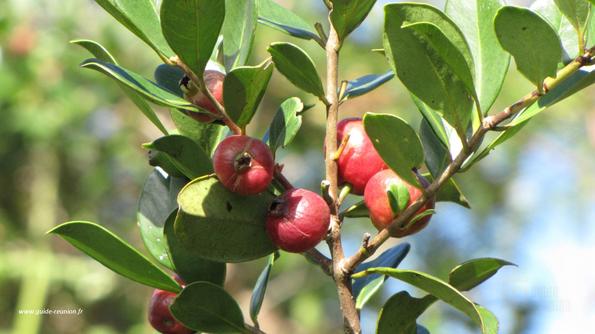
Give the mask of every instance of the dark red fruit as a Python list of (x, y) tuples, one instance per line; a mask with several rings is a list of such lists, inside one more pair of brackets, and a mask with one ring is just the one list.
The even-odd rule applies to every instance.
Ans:
[[(371, 178), (365, 188), (364, 197), (364, 201), (369, 210), (371, 221), (379, 231), (390, 225), (398, 215), (395, 215), (391, 207), (387, 193), (390, 188), (391, 184), (404, 183), (408, 189), (410, 198), (407, 207), (408, 207), (422, 196), (422, 191), (399, 178), (392, 170), (384, 170), (379, 172)], [(401, 237), (419, 232), (422, 229), (429, 223), (431, 216), (425, 216), (408, 228), (393, 231), (393, 236)], [(435, 204), (435, 200), (431, 199), (415, 213), (414, 217), (429, 209), (433, 209)], [(406, 222), (403, 226), (407, 226)]]
[(174, 318), (169, 308), (177, 294), (167, 291), (156, 289), (152, 295), (149, 306), (149, 314), (148, 319), (153, 328), (164, 334), (189, 334), (194, 333), (194, 331), (185, 327)]
[(278, 198), (272, 203), (271, 208), (268, 214), (266, 224), (266, 229), (269, 236), (278, 247), (289, 252), (301, 253), (314, 247), (324, 238), (327, 232), (330, 220), (330, 211), (326, 202), (317, 194), (308, 190), (302, 189), (291, 189)]
[[(200, 122), (211, 122), (215, 120), (219, 114), (214, 104), (210, 101), (208, 97), (199, 91), (196, 95), (189, 97), (190, 101), (197, 106), (207, 111), (211, 112), (214, 116), (206, 114), (196, 113), (190, 112), (189, 115)], [(226, 75), (216, 70), (206, 70), (204, 73), (204, 80), (207, 88), (218, 102), (223, 106), (223, 83)]]
[(384, 162), (375, 149), (371, 141), (365, 131), (361, 118), (349, 118), (339, 122), (337, 126), (337, 133), (338, 145), (340, 145), (346, 135), (349, 134), (349, 138), (337, 162), (338, 164), (339, 179), (340, 183), (349, 183), (352, 187), (351, 193), (358, 195), (362, 195), (369, 179), (378, 172), (387, 168)]
[(227, 138), (220, 143), (215, 151), (213, 158), (213, 163), (215, 172), (221, 183), (228, 189), (233, 192), (244, 195), (256, 194), (265, 190), (269, 185), (273, 177), (274, 171), (274, 162), (272, 154), (268, 146), (261, 141), (247, 136), (235, 135)]

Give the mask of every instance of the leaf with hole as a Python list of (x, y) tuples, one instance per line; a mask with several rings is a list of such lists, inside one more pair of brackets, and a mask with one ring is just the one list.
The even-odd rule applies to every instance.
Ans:
[(258, 0), (258, 9), (259, 23), (289, 34), (291, 36), (303, 39), (307, 39), (320, 40), (316, 32), (311, 25), (307, 23), (304, 19), (299, 16), (292, 11), (278, 4), (273, 0)]
[(303, 101), (296, 97), (291, 97), (282, 102), (276, 113), (265, 137), (265, 142), (267, 142), (274, 155), (278, 148), (285, 147), (291, 143), (297, 134), (302, 124), (302, 117), (301, 113), (304, 109)]
[(74, 221), (61, 224), (57, 226), (48, 232), (49, 233), (58, 235), (75, 247), (113, 271), (125, 277), (142, 284), (152, 287), (177, 293), (180, 289), (179, 285), (166, 273), (150, 261), (125, 241), (103, 227), (94, 223), (81, 221)]
[(181, 190), (178, 200), (180, 210), (174, 226), (174, 232), (181, 245), (192, 251), (196, 256), (215, 261), (226, 262), (243, 262), (263, 257), (272, 253), (276, 248), (267, 235), (265, 229), (266, 214), (275, 196), (267, 192), (251, 196), (244, 196), (233, 193), (224, 188), (215, 176), (206, 176), (194, 180)]
[(277, 42), (270, 45), (268, 49), (277, 70), (287, 78), (292, 83), (297, 87), (318, 97), (323, 100), (325, 99), (323, 86), (314, 64), (309, 55), (303, 50), (294, 44), (281, 42)]
[(169, 256), (173, 264), (175, 272), (179, 275), (186, 284), (188, 284), (199, 281), (205, 281), (222, 286), (225, 280), (226, 272), (226, 264), (222, 262), (216, 262), (201, 258), (197, 256), (176, 239), (176, 235), (173, 230), (177, 212), (174, 211), (167, 217), (164, 225), (162, 237), (166, 239), (167, 246), (169, 251)]
[(273, 253), (275, 254), (270, 255), (267, 263), (265, 267), (259, 276), (253, 289), (253, 290), (250, 302), (250, 316), (254, 324), (258, 326), (258, 320), (257, 320), (264, 298), (269, 280), (273, 265), (279, 256), (278, 252)]
[(170, 308), (172, 315), (185, 326), (191, 329), (201, 332), (219, 333), (224, 332), (244, 333), (245, 332), (243, 315), (239, 306), (235, 300), (224, 289), (217, 285), (207, 282), (196, 282), (186, 286), (175, 299)]
[(95, 0), (98, 4), (124, 26), (147, 44), (163, 57), (167, 58), (173, 55), (173, 51), (169, 47), (163, 36), (155, 5), (152, 0)]
[(555, 77), (558, 63), (562, 60), (562, 49), (560, 39), (552, 27), (544, 18), (528, 9), (519, 7), (505, 6), (499, 10), (494, 21), (496, 34), (503, 48), (514, 57), (518, 71), (541, 90), (543, 80), (547, 77)]
[(503, 0), (447, 0), (445, 12), (460, 28), (469, 46), (474, 61), (475, 85), (481, 108), (484, 113), (488, 112), (502, 88), (511, 57), (500, 46), (493, 27), (493, 20), (499, 8), (503, 6)]
[(421, 166), (424, 160), (424, 154), (421, 142), (414, 130), (402, 119), (396, 116), (389, 114), (384, 114), (366, 113), (363, 119), (365, 131), (369, 137), (378, 153), (389, 167), (404, 180), (408, 183), (415, 186), (420, 187), (418, 180), (413, 174), (412, 169)]
[(212, 162), (209, 155), (197, 144), (189, 138), (181, 135), (170, 135), (159, 138), (150, 143), (144, 145), (145, 148), (162, 152), (166, 154), (172, 164), (177, 170), (190, 179), (209, 174), (213, 172)]
[(172, 49), (185, 65), (189, 67), (199, 78), (203, 76), (204, 70), (214, 50), (225, 16), (225, 1), (199, 0), (163, 0), (161, 6), (161, 25), (165, 38)]
[(245, 66), (237, 67), (227, 74), (223, 87), (225, 108), (228, 115), (237, 125), (243, 128), (250, 123), (265, 93), (273, 71), (273, 64), (266, 60), (265, 62), (257, 66)]
[(257, 5), (259, 1), (255, 0), (225, 0), (225, 18), (222, 29), (223, 39), (223, 62), (227, 73), (236, 67), (245, 65), (249, 57), (253, 42), (258, 19), (258, 10)]

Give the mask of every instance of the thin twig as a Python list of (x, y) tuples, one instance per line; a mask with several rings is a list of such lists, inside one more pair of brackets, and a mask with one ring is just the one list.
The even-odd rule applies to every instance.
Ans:
[[(479, 147), (485, 134), (498, 126), (503, 122), (537, 101), (541, 95), (538, 91), (533, 91), (515, 103), (496, 114), (485, 118), (482, 124), (476, 131), (470, 140), (467, 149), (462, 150), (456, 158), (449, 164), (440, 177), (436, 178), (426, 189), (423, 196), (415, 202), (404, 211), (392, 222), (391, 226), (400, 226), (405, 222), (410, 220), (415, 214), (431, 197), (435, 195), (442, 185), (450, 179), (454, 174), (458, 172), (463, 164)], [(389, 232), (390, 226), (380, 231), (366, 246), (361, 247), (357, 253), (344, 260), (344, 269), (349, 272), (353, 272), (356, 266), (374, 254), (377, 249), (390, 237)], [(579, 57), (558, 72), (556, 78), (548, 78), (545, 83), (551, 89), (559, 85), (571, 75), (590, 62), (595, 54), (595, 47), (592, 47), (583, 55)]]

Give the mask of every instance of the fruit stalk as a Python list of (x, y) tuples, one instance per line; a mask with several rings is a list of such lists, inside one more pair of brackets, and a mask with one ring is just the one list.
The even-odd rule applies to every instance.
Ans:
[(338, 168), (335, 156), (337, 149), (337, 125), (339, 105), (338, 88), (338, 67), (340, 43), (337, 33), (331, 22), (327, 42), (325, 47), (327, 64), (326, 85), (327, 115), (325, 145), (326, 149), (325, 156), (325, 178), (329, 183), (328, 194), (331, 200), (329, 206), (331, 214), (330, 223), (330, 233), (327, 241), (331, 250), (333, 269), (333, 276), (337, 289), (340, 306), (343, 316), (345, 333), (361, 333), (360, 321), (351, 287), (351, 278), (349, 272), (345, 270), (343, 263), (345, 258), (341, 240), (341, 221), (339, 217), (338, 192)]

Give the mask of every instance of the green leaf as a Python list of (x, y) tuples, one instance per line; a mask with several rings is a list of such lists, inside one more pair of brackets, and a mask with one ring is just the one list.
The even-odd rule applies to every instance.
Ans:
[(60, 224), (47, 233), (57, 234), (72, 245), (110, 269), (123, 276), (139, 283), (159, 289), (175, 292), (180, 291), (180, 287), (172, 278), (126, 242), (106, 229), (99, 225), (89, 222), (77, 221)]
[(445, 125), (446, 121), (441, 117), (440, 112), (431, 108), (414, 95), (411, 94), (412, 99), (415, 104), (422, 115), (424, 120), (427, 122), (436, 136), (444, 146), (449, 147), (451, 146), (449, 135), (446, 129)]
[(273, 71), (273, 65), (268, 61), (256, 66), (244, 66), (238, 67), (228, 73), (225, 79), (223, 88), (224, 94), (224, 103), (226, 108), (226, 112), (235, 123), (242, 128), (249, 124), (253, 117), (265, 93)]
[(341, 100), (345, 100), (357, 97), (365, 94), (377, 88), (383, 84), (394, 78), (394, 71), (389, 71), (385, 73), (380, 75), (376, 74), (367, 75), (353, 80), (348, 81), (348, 85), (342, 97), (341, 95)]
[(370, 217), (369, 216), (369, 211), (365, 204), (363, 200), (361, 201), (356, 203), (352, 205), (343, 211), (342, 214), (343, 217), (356, 218)]
[[(442, 185), (436, 194), (436, 202), (452, 202), (460, 205), (466, 208), (470, 208), (470, 205), (466, 197), (462, 192), (460, 188), (454, 179), (450, 178), (447, 182)], [(421, 175), (429, 181), (429, 182), (433, 182), (434, 178), (431, 174), (427, 173)]]
[(212, 54), (225, 18), (225, 1), (199, 0), (163, 0), (161, 6), (161, 24), (165, 38), (170, 46), (182, 61), (201, 79), (205, 68)]
[(272, 253), (276, 248), (268, 237), (264, 227), (268, 210), (274, 196), (266, 192), (252, 196), (244, 196), (233, 193), (224, 188), (214, 176), (206, 176), (194, 180), (183, 189), (178, 197), (180, 211), (176, 220), (174, 231), (179, 242), (200, 257), (216, 261), (227, 262), (241, 262), (256, 259)]
[(565, 16), (561, 12), (553, 0), (537, 0), (531, 5), (530, 9), (539, 14), (548, 21), (548, 22), (554, 29), (561, 40), (563, 52), (562, 60), (564, 64), (568, 63), (576, 58), (579, 52), (578, 45), (578, 37), (576, 31)]
[(165, 153), (171, 162), (176, 168), (180, 172), (190, 179), (209, 174), (213, 172), (212, 162), (209, 155), (190, 138), (180, 135), (170, 135), (159, 138), (151, 143), (143, 145), (148, 149), (155, 150)]
[(419, 183), (411, 170), (420, 166), (424, 160), (424, 154), (421, 142), (414, 130), (403, 120), (395, 115), (385, 114), (365, 113), (363, 120), (365, 129), (367, 134), (370, 138), (376, 150), (390, 168), (404, 180), (408, 183), (415, 186), (420, 187)]
[(297, 46), (291, 43), (277, 42), (270, 45), (268, 50), (277, 69), (292, 83), (299, 88), (318, 97), (325, 101), (325, 95), (322, 83), (312, 60), (308, 54)]
[(528, 9), (519, 7), (505, 6), (499, 10), (494, 21), (496, 34), (503, 48), (514, 57), (518, 71), (522, 73), (526, 78), (541, 89), (543, 80), (547, 77), (555, 77), (557, 69), (557, 64), (561, 61), (562, 55), (561, 41), (552, 27), (547, 21), (537, 14)]
[(467, 41), (474, 60), (475, 70), (475, 85), (482, 111), (487, 113), (501, 90), (509, 65), (510, 57), (500, 46), (493, 27), (493, 20), (499, 8), (503, 6), (502, 0), (447, 0), (445, 12), (461, 29)]
[[(472, 117), (474, 91), (471, 89), (474, 65), (470, 51), (461, 32), (448, 17), (435, 8), (428, 5), (416, 4), (390, 4), (385, 7), (385, 25), (384, 44), (388, 59), (400, 79), (409, 91), (448, 121), (450, 125), (457, 129), (458, 134), (463, 138)], [(402, 27), (405, 23), (409, 28)]]
[(226, 127), (218, 124), (197, 122), (196, 120), (177, 110), (173, 109), (170, 112), (172, 119), (177, 128), (179, 133), (193, 140), (210, 156), (211, 156), (220, 141), (225, 137)]
[(106, 75), (138, 93), (145, 98), (159, 105), (177, 108), (197, 112), (199, 110), (189, 102), (175, 95), (168, 90), (134, 72), (128, 70), (114, 64), (105, 62), (97, 59), (86, 59), (81, 65), (81, 67), (96, 70)]
[(145, 245), (152, 256), (169, 269), (174, 268), (168, 254), (166, 241), (163, 236), (163, 229), (168, 216), (177, 209), (176, 196), (185, 183), (183, 179), (165, 176), (155, 168), (145, 181), (139, 200), (137, 212), (137, 218), (141, 236)]
[(222, 286), (225, 280), (226, 272), (226, 264), (221, 262), (215, 262), (197, 257), (193, 252), (182, 245), (176, 238), (174, 231), (174, 224), (177, 213), (173, 211), (166, 220), (162, 236), (165, 238), (169, 250), (169, 254), (173, 263), (176, 272), (186, 284), (201, 281), (205, 281)]
[(358, 278), (373, 273), (378, 273), (390, 276), (412, 285), (427, 292), (464, 313), (482, 329), (482, 333), (495, 333), (492, 328), (487, 327), (487, 324), (484, 322), (482, 313), (477, 309), (474, 303), (462, 294), (455, 288), (443, 281), (426, 273), (409, 270), (404, 270), (389, 268), (371, 268), (360, 273), (354, 274), (353, 277)]
[(250, 302), (250, 316), (254, 324), (258, 326), (258, 320), (257, 320), (264, 298), (272, 269), (273, 266), (276, 260), (279, 256), (279, 252), (276, 252), (270, 256), (267, 264), (259, 276), (253, 289), (253, 290)]
[(410, 199), (409, 191), (407, 187), (403, 182), (399, 181), (398, 183), (392, 183), (389, 185), (389, 189), (387, 193), (388, 200), (392, 210), (395, 216), (407, 208), (407, 205)]
[(554, 0), (556, 4), (565, 17), (566, 17), (577, 32), (580, 36), (584, 32), (589, 16), (591, 9), (591, 4), (584, 0)]
[(84, 48), (88, 51), (96, 58), (105, 62), (109, 63), (118, 64), (114, 57), (110, 54), (108, 50), (99, 43), (95, 41), (91, 40), (81, 39), (73, 40), (69, 43), (80, 46)]
[[(369, 268), (380, 267), (389, 267), (396, 268), (403, 260), (407, 255), (410, 249), (410, 245), (407, 243), (403, 243), (390, 248), (385, 251), (375, 259), (361, 264), (357, 266), (355, 272), (363, 271)], [(387, 277), (379, 274), (375, 274), (353, 280), (353, 295), (356, 299), (356, 308), (361, 309), (367, 302), (380, 288)]]
[[(157, 115), (148, 104), (137, 92), (120, 82), (118, 84), (123, 91), (153, 124), (164, 134), (168, 134), (168, 131), (167, 131)], [(117, 65), (115, 58), (100, 44), (94, 41), (88, 40), (75, 40), (70, 42), (83, 47), (91, 53), (98, 59), (106, 63)]]
[(292, 11), (281, 6), (272, 0), (258, 0), (258, 9), (259, 23), (263, 24), (272, 28), (279, 30), (297, 38), (319, 40), (319, 38), (316, 32), (311, 25)]
[(223, 56), (225, 68), (227, 72), (238, 66), (242, 66), (246, 64), (251, 50), (257, 24), (258, 15), (257, 6), (257, 0), (225, 0), (225, 18), (222, 29), (223, 39)]
[(389, 298), (380, 311), (378, 320), (376, 334), (390, 334), (394, 333), (413, 334), (417, 334), (417, 328), (416, 319), (436, 300), (431, 296), (427, 296), (423, 298), (414, 298), (407, 291), (402, 291)]
[(243, 316), (240, 308), (236, 301), (222, 288), (214, 284), (207, 282), (196, 282), (186, 286), (174, 301), (170, 308), (173, 316), (187, 327), (194, 330), (202, 332), (219, 333), (223, 332), (246, 333)]
[(291, 97), (282, 102), (273, 119), (266, 136), (266, 141), (274, 155), (279, 147), (285, 147), (290, 144), (297, 134), (302, 124), (302, 117), (300, 113), (305, 109), (303, 103), (298, 97)]
[(460, 291), (467, 291), (472, 289), (485, 281), (497, 273), (499, 269), (507, 265), (516, 265), (504, 260), (493, 258), (478, 258), (463, 263), (451, 270), (449, 277), (449, 283)]
[(432, 176), (439, 176), (445, 169), (452, 160), (449, 152), (446, 146), (441, 141), (433, 130), (427, 119), (423, 118), (421, 123), (419, 132), (425, 155), (425, 163)]
[(173, 51), (169, 47), (164, 38), (154, 2), (151, 0), (94, 0), (105, 10), (124, 26), (147, 44), (163, 57), (167, 58), (173, 55)]
[(330, 13), (330, 20), (338, 35), (340, 40), (342, 41), (354, 30), (362, 23), (369, 13), (376, 1), (377, 0), (331, 0), (333, 9)]
[(154, 77), (157, 84), (166, 89), (177, 96), (183, 97), (183, 93), (180, 87), (180, 81), (184, 78), (185, 74), (182, 69), (176, 66), (165, 64), (161, 64), (154, 70)]

